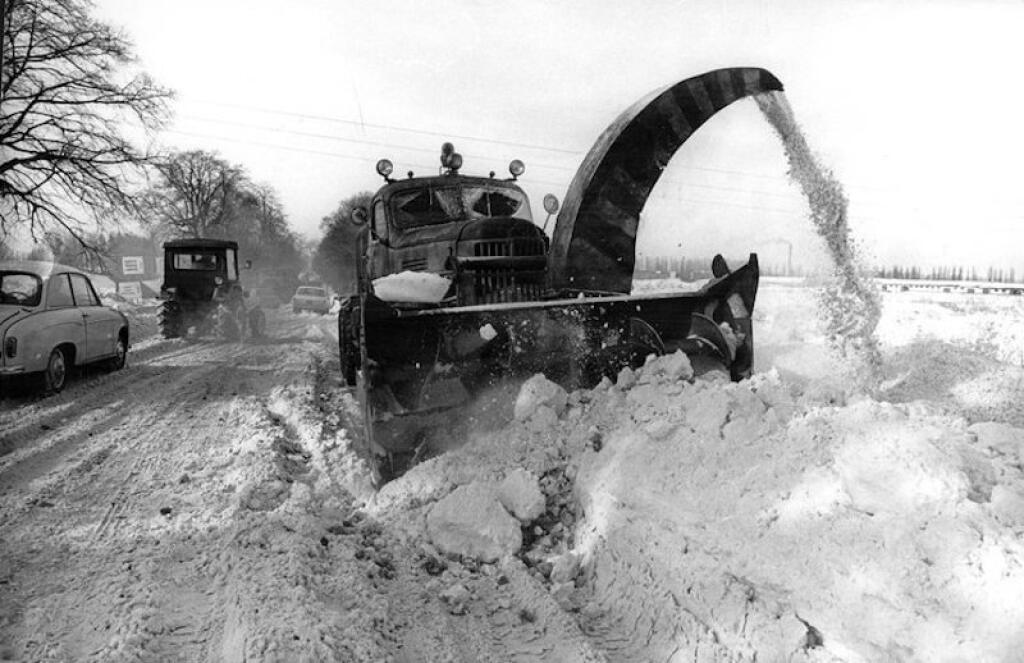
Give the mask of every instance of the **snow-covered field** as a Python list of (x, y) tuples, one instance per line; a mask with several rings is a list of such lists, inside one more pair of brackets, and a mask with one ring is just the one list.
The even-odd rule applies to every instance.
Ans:
[(664, 358), (591, 391), (566, 394), (538, 377), (519, 395), (515, 420), (496, 432), (479, 433), (374, 493), (359, 448), (359, 406), (338, 377), (335, 318), (271, 311), (269, 340), (250, 344), (157, 340), (147, 310), (133, 311), (139, 330), (127, 370), (78, 376), (60, 396), (0, 400), (0, 661), (1017, 661), (1024, 640), (1024, 322), (1024, 297), (886, 291), (880, 330), (884, 383), (862, 392), (851, 363), (827, 350), (813, 291), (797, 282), (765, 280), (755, 309), (756, 377), (743, 383), (689, 382), (681, 357)]

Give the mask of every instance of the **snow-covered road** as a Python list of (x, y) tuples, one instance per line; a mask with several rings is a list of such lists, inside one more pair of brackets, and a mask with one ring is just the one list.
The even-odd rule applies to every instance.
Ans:
[(59, 396), (22, 396), (0, 400), (0, 661), (632, 661), (637, 660), (1010, 661), (1023, 643), (1024, 533), (1024, 367), (1024, 300), (887, 292), (880, 332), (885, 383), (871, 394), (858, 392), (848, 364), (828, 352), (809, 288), (766, 282), (756, 308), (757, 377), (738, 385), (681, 381), (681, 364), (652, 365), (591, 390), (558, 395), (499, 431), (476, 434), (375, 492), (359, 448), (359, 406), (338, 375), (335, 318), (273, 311), (267, 340), (256, 343), (138, 340), (123, 372), (78, 375)]

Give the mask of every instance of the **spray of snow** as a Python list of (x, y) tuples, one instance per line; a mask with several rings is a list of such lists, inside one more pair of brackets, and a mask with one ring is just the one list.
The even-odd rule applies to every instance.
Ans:
[(773, 92), (755, 96), (760, 109), (782, 140), (789, 165), (789, 175), (800, 187), (808, 201), (815, 230), (823, 239), (834, 264), (833, 278), (821, 289), (820, 302), (825, 318), (826, 331), (830, 342), (844, 357), (849, 356), (863, 364), (864, 376), (869, 384), (876, 383), (882, 365), (875, 330), (881, 316), (880, 298), (876, 288), (866, 275), (851, 238), (847, 213), (848, 202), (841, 185), (829, 170), (822, 166), (811, 151), (783, 93)]

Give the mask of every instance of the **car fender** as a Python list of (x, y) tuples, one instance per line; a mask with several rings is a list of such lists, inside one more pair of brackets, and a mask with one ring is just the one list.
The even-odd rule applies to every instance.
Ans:
[(84, 324), (78, 311), (72, 308), (36, 312), (18, 320), (8, 328), (4, 338), (13, 335), (18, 339), (18, 349), (17, 358), (7, 366), (23, 366), (26, 373), (44, 371), (52, 349), (60, 345), (67, 344), (74, 346), (76, 357), (81, 357), (84, 350)]

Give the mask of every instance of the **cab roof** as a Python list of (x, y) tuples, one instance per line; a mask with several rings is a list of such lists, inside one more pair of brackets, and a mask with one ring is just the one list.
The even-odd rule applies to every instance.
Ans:
[(224, 249), (233, 249), (237, 251), (238, 247), (237, 241), (202, 238), (192, 238), (188, 239), (181, 239), (168, 241), (163, 244), (163, 249), (193, 248)]
[(422, 188), (426, 186), (433, 186), (440, 187), (461, 184), (498, 186), (517, 190), (523, 192), (516, 180), (457, 174), (445, 174), (442, 175), (396, 179), (387, 183), (378, 190), (378, 195), (389, 194), (405, 190)]

